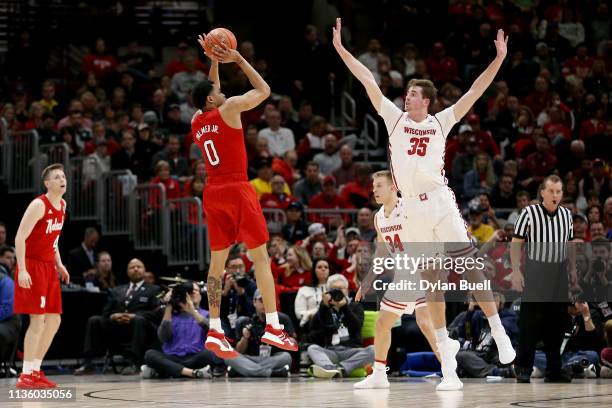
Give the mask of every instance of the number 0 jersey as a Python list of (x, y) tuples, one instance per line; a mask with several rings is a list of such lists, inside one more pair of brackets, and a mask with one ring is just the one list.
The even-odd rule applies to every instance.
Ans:
[(220, 115), (219, 108), (204, 112), (197, 111), (192, 120), (192, 136), (196, 144), (200, 147), (206, 168), (208, 184), (218, 184), (233, 181), (248, 181), (247, 172), (247, 158), (243, 132), (242, 128), (233, 128), (226, 124)]
[(403, 196), (410, 197), (429, 192), (447, 184), (444, 171), (444, 160), (446, 139), (456, 122), (452, 106), (434, 115), (428, 115), (422, 122), (417, 122), (411, 119), (408, 113), (404, 112), (388, 99), (383, 97), (379, 113), (384, 120), (389, 136), (390, 167), (395, 185)]
[(28, 259), (54, 263), (55, 261), (55, 252), (58, 246), (58, 242), (65, 218), (65, 201), (61, 199), (61, 205), (60, 209), (55, 209), (45, 194), (36, 197), (45, 204), (45, 211), (42, 218), (38, 220), (30, 234), (26, 240), (26, 250), (25, 257)]

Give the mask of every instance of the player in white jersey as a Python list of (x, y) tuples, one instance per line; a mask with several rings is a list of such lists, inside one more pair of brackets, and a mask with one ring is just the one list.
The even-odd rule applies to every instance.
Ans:
[[(427, 80), (411, 80), (408, 85), (404, 112), (384, 97), (371, 72), (344, 48), (341, 41), (341, 22), (338, 18), (333, 33), (333, 43), (338, 53), (349, 69), (364, 86), (373, 105), (384, 120), (389, 134), (390, 165), (394, 183), (402, 195), (408, 216), (408, 242), (443, 242), (446, 256), (454, 258), (473, 256), (478, 251), (472, 245), (453, 193), (447, 186), (443, 168), (446, 138), (455, 124), (464, 117), (492, 82), (507, 53), (507, 38), (502, 30), (498, 30), (495, 42), (497, 57), (476, 80), (468, 91), (453, 105), (434, 115), (428, 114), (428, 108), (434, 103), (437, 91), (432, 82)], [(456, 373), (456, 354), (459, 349), (459, 342), (449, 338), (446, 328), (445, 307), (442, 293), (427, 292), (427, 302), (435, 332), (442, 365), (443, 381), (437, 386), (437, 390), (457, 390), (464, 387)], [(498, 349), (500, 362), (507, 364), (513, 361), (516, 354), (498, 316), (496, 304), (490, 291), (475, 291), (474, 295), (488, 319)], [(471, 269), (465, 273), (466, 278), (473, 280), (483, 280), (481, 271)]]
[[(355, 389), (389, 388), (386, 372), (386, 361), (391, 341), (391, 330), (396, 321), (405, 313), (410, 314), (415, 313), (418, 326), (427, 339), (434, 352), (436, 351), (435, 337), (423, 291), (418, 290), (402, 291), (391, 288), (387, 290), (381, 302), (381, 306), (376, 323), (374, 344), (375, 348), (375, 360), (373, 373), (365, 379), (354, 384)], [(377, 233), (377, 249), (374, 256), (383, 259), (385, 252), (391, 257), (405, 253), (409, 249), (405, 246), (407, 237), (406, 216), (404, 204), (398, 196), (389, 171), (379, 171), (372, 176), (373, 182), (373, 191), (376, 202), (383, 205), (375, 215), (374, 222)], [(421, 276), (417, 273), (411, 274), (409, 269), (401, 270), (396, 268), (393, 281), (394, 285), (403, 281), (415, 281)], [(362, 283), (354, 300), (359, 301), (367, 293), (377, 275), (371, 270)]]

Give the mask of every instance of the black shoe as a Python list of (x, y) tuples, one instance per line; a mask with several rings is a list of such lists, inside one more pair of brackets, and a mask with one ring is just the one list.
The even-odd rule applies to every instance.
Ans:
[(227, 367), (224, 365), (217, 365), (212, 367), (212, 373), (213, 377), (225, 377), (227, 373)]
[(228, 378), (233, 378), (240, 377), (240, 375), (236, 370), (232, 369), (230, 368), (232, 367), (227, 367), (227, 374)]
[(507, 367), (501, 368), (499, 370), (500, 376), (502, 376), (504, 378), (516, 378), (516, 374), (513, 367), (511, 366)]
[(516, 381), (518, 383), (530, 383), (531, 371), (532, 370), (523, 370), (519, 368), (515, 368), (514, 371), (515, 371)]
[(570, 383), (572, 382), (572, 378), (568, 373), (564, 372), (559, 372), (557, 373), (552, 373), (546, 376), (545, 377), (544, 382), (547, 383)]
[(135, 364), (130, 364), (122, 369), (120, 373), (122, 375), (136, 375), (140, 373), (140, 371), (139, 367)]
[(76, 376), (86, 375), (93, 374), (95, 373), (95, 369), (93, 365), (89, 362), (85, 362), (84, 364), (75, 370), (73, 374)]
[(278, 369), (272, 370), (271, 377), (286, 378), (290, 375), (289, 374), (290, 369), (288, 365), (286, 365)]

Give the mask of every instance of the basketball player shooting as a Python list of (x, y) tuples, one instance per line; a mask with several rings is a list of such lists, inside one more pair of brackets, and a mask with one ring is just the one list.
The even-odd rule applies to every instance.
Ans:
[(41, 368), (42, 362), (60, 325), (62, 309), (60, 278), (65, 283), (69, 283), (70, 277), (62, 262), (58, 247), (58, 243), (65, 216), (66, 203), (62, 198), (66, 191), (66, 178), (62, 164), (53, 164), (44, 169), (41, 179), (48, 191), (33, 200), (27, 208), (20, 223), (15, 239), (17, 266), (15, 274), (18, 282), (14, 295), (14, 314), (29, 314), (30, 322), (24, 340), (24, 353), (23, 370), (16, 384), (17, 388), (53, 388), (58, 385), (47, 378)]
[[(220, 321), (221, 281), (225, 263), (231, 247), (240, 240), (246, 244), (255, 267), (256, 282), (262, 295), (266, 313), (266, 329), (261, 341), (288, 351), (297, 351), (298, 343), (281, 328), (276, 309), (275, 287), (266, 246), (269, 236), (265, 219), (254, 189), (248, 181), (247, 172), (247, 159), (240, 113), (255, 108), (270, 96), (270, 87), (251, 65), (235, 50), (223, 44), (215, 46), (211, 55), (207, 54), (212, 61), (208, 80), (198, 83), (193, 91), (193, 103), (198, 110), (192, 120), (192, 134), (204, 157), (208, 179), (203, 195), (203, 205), (208, 222), (208, 232), (211, 251), (211, 261), (208, 274), (207, 284), (210, 318), (210, 328), (205, 346), (221, 358), (235, 358), (237, 355), (224, 336)], [(220, 88), (219, 63), (235, 63), (244, 73), (254, 88), (244, 94), (226, 99)], [(200, 36), (199, 41), (206, 54), (206, 36)]]
[[(448, 186), (444, 173), (444, 158), (446, 138), (455, 124), (464, 117), (492, 82), (507, 54), (507, 38), (502, 30), (498, 31), (495, 43), (497, 54), (495, 58), (464, 95), (453, 105), (434, 115), (428, 115), (428, 109), (435, 101), (437, 91), (432, 82), (427, 80), (411, 80), (408, 85), (404, 112), (384, 97), (371, 72), (343, 47), (341, 40), (341, 20), (337, 19), (336, 26), (333, 30), (333, 44), (338, 53), (351, 72), (364, 86), (372, 104), (384, 120), (389, 136), (390, 166), (393, 181), (399, 191), (406, 206), (408, 237), (408, 242), (434, 242), (444, 243), (444, 253), (451, 258), (473, 257), (478, 250), (472, 244), (464, 221), (457, 206), (454, 194)], [(459, 390), (464, 386), (456, 374), (456, 354), (459, 349), (459, 342), (449, 338), (446, 328), (445, 305), (442, 292), (427, 292), (427, 302), (430, 316), (433, 324), (442, 366), (443, 378), (436, 390)], [(474, 291), (475, 298), (486, 315), (499, 353), (499, 359), (502, 364), (509, 364), (515, 359), (516, 354), (501, 323), (491, 291)], [(471, 280), (483, 280), (482, 272), (475, 269), (465, 271), (465, 276)]]

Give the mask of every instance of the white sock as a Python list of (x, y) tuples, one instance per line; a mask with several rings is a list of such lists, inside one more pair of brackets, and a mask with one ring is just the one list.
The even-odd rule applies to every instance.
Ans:
[(379, 371), (386, 372), (386, 365), (383, 363), (376, 361), (374, 364), (374, 371)]
[(445, 327), (441, 327), (443, 328), (435, 329), (435, 336), (438, 343), (441, 343), (447, 340), (448, 338), (448, 333), (446, 328)]
[(274, 313), (266, 313), (266, 323), (272, 325), (273, 328), (279, 330), (277, 329), (281, 329), (277, 312), (272, 312)]
[(500, 318), (498, 314), (493, 315), (488, 317), (488, 322), (490, 326), (492, 335), (493, 334), (498, 333), (504, 333), (505, 335), (505, 330), (501, 322)]
[(32, 371), (40, 371), (42, 362), (42, 360), (38, 359), (34, 359), (32, 363)]
[(33, 370), (32, 371), (33, 362), (29, 361), (24, 361), (23, 364), (22, 373), (27, 375), (31, 374)]
[(210, 329), (214, 330), (218, 332), (223, 332), (221, 325), (221, 321), (220, 318), (211, 318), (209, 319), (210, 323)]

